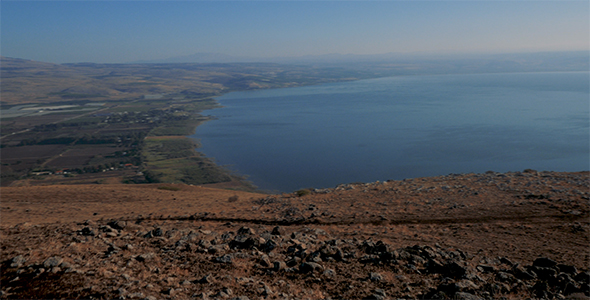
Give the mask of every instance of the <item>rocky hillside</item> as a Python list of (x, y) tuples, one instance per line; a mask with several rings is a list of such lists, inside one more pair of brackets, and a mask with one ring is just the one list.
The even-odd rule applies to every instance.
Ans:
[(36, 299), (59, 298), (86, 299), (449, 299), (587, 299), (590, 294), (589, 252), (590, 236), (589, 172), (567, 173), (528, 171), (507, 173), (466, 174), (362, 184), (345, 184), (332, 189), (320, 189), (280, 195), (266, 195), (181, 185), (149, 185), (141, 186), (105, 185), (2, 188), (2, 278), (1, 298)]

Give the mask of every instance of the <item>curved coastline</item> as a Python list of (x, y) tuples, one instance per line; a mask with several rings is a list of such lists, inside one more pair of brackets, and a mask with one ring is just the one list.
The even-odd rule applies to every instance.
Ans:
[[(285, 118), (284, 114), (273, 113), (273, 110), (265, 111), (261, 110), (261, 107), (275, 103), (279, 100), (285, 98), (285, 102), (290, 102), (295, 99), (298, 101), (309, 91), (308, 87), (303, 87), (304, 91), (300, 92), (295, 89), (293, 93), (289, 92), (280, 99), (271, 99), (265, 102), (253, 98), (254, 102), (237, 100), (233, 102), (229, 102), (225, 103), (228, 106), (218, 113), (225, 115), (232, 116), (233, 121), (228, 118), (224, 119), (225, 125), (220, 121), (219, 126), (213, 125), (207, 125), (206, 131), (200, 131), (201, 135), (205, 132), (201, 141), (205, 143), (207, 139), (221, 133), (225, 135), (230, 133), (243, 140), (230, 143), (223, 141), (224, 144), (215, 144), (212, 148), (208, 148), (203, 152), (212, 157), (218, 157), (222, 164), (235, 164), (235, 168), (247, 174), (252, 174), (251, 178), (256, 183), (261, 183), (263, 188), (270, 190), (271, 188), (264, 186), (265, 180), (259, 180), (261, 174), (253, 173), (248, 173), (248, 167), (254, 166), (256, 171), (265, 170), (267, 166), (276, 166), (283, 169), (283, 173), (294, 173), (293, 170), (302, 170), (300, 175), (306, 177), (306, 181), (301, 184), (288, 186), (287, 188), (280, 188), (281, 191), (288, 192), (304, 188), (313, 187), (323, 188), (336, 186), (341, 183), (356, 182), (373, 182), (377, 180), (390, 180), (388, 179), (400, 180), (406, 178), (413, 178), (435, 176), (453, 173), (482, 173), (489, 170), (501, 172), (507, 172), (523, 170), (529, 168), (541, 170), (568, 171), (579, 171), (578, 164), (573, 165), (570, 159), (564, 162), (554, 159), (548, 160), (543, 156), (560, 153), (560, 151), (554, 151), (562, 148), (566, 145), (568, 140), (557, 139), (547, 144), (547, 139), (539, 138), (529, 141), (529, 136), (535, 136), (548, 130), (560, 129), (554, 124), (544, 120), (541, 127), (531, 125), (534, 120), (530, 118), (543, 118), (543, 113), (547, 113), (547, 109), (538, 110), (538, 113), (528, 114), (528, 121), (519, 123), (509, 124), (514, 126), (499, 126), (491, 121), (485, 126), (473, 127), (465, 128), (464, 120), (456, 120), (464, 123), (458, 123), (446, 124), (451, 127), (438, 128), (438, 132), (448, 134), (434, 137), (412, 135), (411, 143), (405, 143), (401, 140), (396, 140), (403, 144), (406, 150), (393, 153), (387, 151), (385, 145), (379, 144), (373, 145), (368, 148), (358, 149), (358, 152), (364, 149), (365, 151), (379, 151), (375, 155), (382, 157), (398, 157), (398, 162), (400, 155), (412, 155), (412, 157), (426, 157), (430, 159), (422, 162), (416, 167), (427, 168), (439, 167), (435, 170), (426, 170), (429, 172), (419, 172), (418, 168), (408, 168), (411, 172), (406, 174), (380, 173), (374, 176), (367, 176), (360, 178), (345, 178), (339, 175), (337, 170), (334, 174), (339, 176), (322, 175), (323, 178), (330, 178), (330, 183), (315, 181), (314, 177), (317, 170), (315, 166), (311, 167), (307, 165), (295, 166), (293, 164), (281, 165), (281, 158), (284, 162), (284, 157), (275, 157), (275, 155), (260, 154), (264, 152), (256, 152), (260, 147), (256, 146), (250, 147), (243, 151), (248, 151), (259, 154), (255, 157), (244, 153), (241, 149), (237, 160), (227, 160), (230, 150), (235, 149), (237, 144), (241, 145), (248, 140), (256, 137), (250, 137), (243, 135), (256, 129), (257, 137), (266, 137), (275, 142), (263, 142), (261, 147), (267, 148), (278, 155), (288, 155), (309, 161), (312, 157), (304, 153), (298, 148), (293, 148), (291, 144), (283, 147), (275, 147), (276, 144), (281, 144), (280, 140), (276, 141), (273, 133), (265, 132), (277, 129), (274, 125), (281, 118)], [(461, 163), (453, 168), (442, 168), (445, 166), (438, 166), (439, 157), (435, 157), (423, 156), (432, 153), (426, 153), (424, 149), (439, 149), (456, 162)], [(467, 138), (467, 141), (472, 141), (472, 144), (458, 146), (454, 148), (444, 144), (444, 139), (449, 134), (455, 134)], [(288, 119), (284, 119), (285, 122), (293, 122), (292, 126), (305, 126), (308, 131), (319, 124), (300, 125), (298, 122), (300, 117), (298, 114), (291, 115), (293, 107), (289, 106), (285, 107), (282, 103), (279, 108), (284, 108), (289, 113)], [(313, 105), (305, 102), (297, 102), (296, 104), (300, 106), (304, 106), (306, 111), (308, 110), (314, 112), (319, 110), (323, 115), (328, 108), (322, 107), (316, 107), (317, 101)], [(415, 131), (419, 134), (427, 133), (432, 128), (432, 124), (419, 124), (419, 126)], [(313, 140), (302, 142), (307, 147), (311, 146), (315, 147), (316, 138), (322, 138), (331, 137), (329, 132), (328, 134), (322, 133), (320, 137), (312, 136)], [(472, 155), (468, 160), (461, 161), (456, 151), (450, 151), (453, 149), (457, 150), (459, 146), (461, 154), (466, 151)], [(286, 178), (281, 175), (280, 171), (276, 171), (272, 178), (279, 178), (285, 182), (296, 182), (295, 178)], [(281, 127), (279, 131), (286, 132), (286, 138), (293, 136), (300, 136), (303, 132), (289, 132), (290, 129)], [(348, 163), (344, 164), (336, 162), (331, 164), (334, 167), (351, 169), (351, 172), (359, 172), (363, 170), (357, 168), (356, 171), (349, 167), (345, 167)], [(313, 150), (315, 154), (322, 153), (331, 153), (332, 148), (318, 147)], [(253, 110), (260, 115), (251, 116), (244, 109), (246, 105), (249, 107), (253, 105), (257, 108)], [(518, 145), (527, 145), (531, 146), (540, 145), (544, 146), (533, 152)], [(357, 128), (365, 125), (361, 124), (351, 124), (347, 127), (360, 132), (367, 129)], [(560, 160), (574, 158), (579, 161), (577, 152), (576, 156), (556, 156)], [(503, 80), (501, 74), (495, 74), (493, 75), (485, 74), (486, 77), (493, 76), (496, 81)], [(493, 159), (494, 164), (485, 163), (476, 160), (482, 158)], [(508, 116), (522, 118), (522, 114), (515, 111), (509, 113)], [(354, 107), (365, 109), (368, 104), (363, 102)], [(335, 104), (337, 109), (351, 109), (347, 107), (342, 108), (340, 101)], [(468, 106), (462, 106), (463, 111), (468, 112), (474, 107)], [(349, 145), (354, 147), (361, 143), (351, 135), (351, 139), (358, 143)], [(538, 153), (538, 158), (536, 161), (529, 156), (534, 153)], [(498, 98), (502, 105), (511, 99)], [(265, 90), (261, 90), (260, 97), (266, 99)], [(439, 117), (441, 114), (435, 111), (431, 113), (433, 117)], [(236, 122), (244, 125), (234, 131)], [(258, 91), (253, 94), (247, 95), (243, 98), (251, 98), (248, 96), (258, 96)], [(543, 76), (545, 81), (548, 74), (538, 74), (533, 76)], [(367, 160), (356, 160), (360, 165), (364, 162), (371, 162)], [(523, 76), (528, 74), (510, 74), (510, 76)], [(250, 123), (257, 126), (255, 128), (247, 127)], [(246, 162), (243, 166), (235, 162), (240, 161)], [(487, 135), (487, 141), (483, 137), (479, 138), (482, 134)], [(402, 80), (407, 84), (408, 80), (405, 76)], [(573, 122), (576, 120), (561, 120), (565, 122)], [(267, 121), (265, 115), (272, 115)], [(491, 138), (495, 139), (493, 143), (489, 144)], [(448, 107), (447, 110), (454, 110), (454, 107)], [(220, 103), (224, 103), (217, 98), (214, 99)], [(260, 157), (265, 157), (264, 161), (260, 161)], [(265, 158), (277, 158), (273, 161)], [(313, 170), (313, 172), (306, 172), (303, 170)], [(245, 115), (245, 116), (238, 113), (244, 111)], [(231, 96), (227, 99), (232, 99), (237, 97)], [(315, 87), (313, 87), (311, 92), (315, 92)], [(571, 145), (564, 149), (571, 149)], [(516, 135), (510, 136), (507, 135), (516, 133)], [(428, 104), (435, 100), (425, 102)], [(545, 101), (553, 101), (550, 99), (545, 99)], [(482, 119), (474, 118), (481, 122)], [(349, 162), (355, 162), (354, 158)], [(455, 77), (461, 75), (450, 75)], [(298, 139), (300, 145), (302, 140)], [(334, 97), (341, 97), (341, 94)], [(397, 171), (404, 171), (398, 168)], [(519, 128), (518, 124), (523, 124)], [(261, 144), (257, 140), (256, 144)], [(487, 145), (492, 147), (482, 147)], [(286, 151), (291, 151), (289, 155)], [(481, 163), (478, 165), (473, 165), (476, 163)], [(515, 98), (520, 95), (514, 95)], [(417, 151), (408, 151), (413, 149)], [(305, 135), (306, 138), (311, 136)], [(439, 75), (437, 79), (441, 79)], [(362, 88), (370, 88), (370, 86)], [(573, 123), (569, 125), (577, 125)], [(337, 149), (345, 149), (341, 147)], [(485, 120), (489, 119), (487, 116)]]

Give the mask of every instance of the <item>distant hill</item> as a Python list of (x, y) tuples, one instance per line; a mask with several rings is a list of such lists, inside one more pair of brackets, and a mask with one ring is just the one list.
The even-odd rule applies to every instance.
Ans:
[(429, 65), (436, 66), (436, 73), (445, 72), (441, 69), (445, 67), (449, 73), (462, 72), (485, 72), (552, 71), (587, 71), (590, 67), (590, 54), (586, 51), (564, 51), (559, 52), (510, 53), (500, 54), (441, 54), (437, 55), (421, 53), (391, 53), (364, 55), (350, 54), (339, 54), (309, 55), (294, 57), (254, 57), (234, 56), (218, 53), (197, 53), (190, 55), (174, 57), (161, 60), (139, 61), (134, 63), (250, 63), (255, 62), (274, 63), (327, 65), (342, 64), (383, 64), (387, 63)]
[(147, 94), (163, 94), (180, 93), (204, 96), (211, 96), (230, 91), (255, 89), (288, 87), (339, 81), (403, 75), (436, 74), (460, 74), (516, 72), (583, 71), (590, 70), (590, 55), (585, 51), (551, 52), (478, 55), (447, 55), (401, 54), (391, 53), (375, 55), (330, 54), (314, 56), (263, 58), (240, 57), (211, 53), (201, 53), (155, 61), (121, 64), (101, 64), (89, 63), (55, 64), (16, 58), (1, 57), (2, 99), (3, 104), (60, 102), (66, 100), (87, 100), (98, 101), (139, 98)]
[(70, 101), (109, 101), (125, 99), (142, 99), (143, 95), (179, 94), (194, 97), (209, 97), (231, 91), (270, 88), (290, 87), (330, 82), (387, 76), (390, 73), (381, 71), (376, 72), (358, 69), (354, 70), (342, 67), (316, 67), (308, 65), (284, 65), (272, 63), (181, 63), (103, 64), (89, 63), (55, 64), (15, 58), (1, 57), (1, 81), (2, 105), (10, 105), (26, 103), (44, 103)]

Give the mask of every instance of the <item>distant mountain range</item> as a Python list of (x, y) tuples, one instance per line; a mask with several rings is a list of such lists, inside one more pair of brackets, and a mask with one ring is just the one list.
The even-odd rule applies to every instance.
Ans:
[(130, 63), (252, 63), (256, 62), (267, 63), (312, 64), (366, 63), (411, 63), (428, 62), (437, 63), (446, 62), (454, 64), (461, 62), (480, 65), (484, 62), (497, 66), (522, 65), (555, 68), (553, 67), (581, 70), (589, 70), (590, 55), (588, 51), (562, 51), (557, 52), (512, 53), (500, 54), (441, 54), (437, 55), (421, 53), (391, 53), (366, 55), (348, 54), (337, 54), (309, 55), (293, 57), (272, 57), (268, 58), (240, 56), (235, 56), (219, 53), (200, 53), (157, 60), (134, 61)]

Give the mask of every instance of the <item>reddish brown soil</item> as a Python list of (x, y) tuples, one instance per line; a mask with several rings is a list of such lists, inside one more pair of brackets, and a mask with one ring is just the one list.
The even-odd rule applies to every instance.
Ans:
[[(379, 298), (381, 291), (389, 297), (398, 298), (453, 297), (463, 299), (527, 298), (532, 297), (563, 299), (567, 296), (583, 298), (585, 275), (590, 263), (590, 194), (588, 173), (529, 172), (468, 174), (375, 183), (342, 185), (333, 189), (317, 190), (300, 197), (295, 194), (269, 195), (196, 186), (162, 184), (142, 185), (92, 185), (5, 187), (0, 190), (2, 199), (2, 296), (6, 298), (56, 297), (77, 298), (164, 298), (187, 299), (192, 297), (231, 298), (243, 295), (250, 299), (267, 298), (272, 299)], [(518, 274), (517, 269), (531, 265), (540, 256), (577, 269), (570, 276), (574, 282), (569, 290), (557, 275), (548, 279), (506, 279), (504, 273)], [(441, 271), (434, 271), (430, 258), (443, 262), (457, 261), (470, 273), (455, 278)], [(274, 240), (277, 244), (274, 250), (265, 251), (261, 242), (242, 247), (238, 229), (245, 226), (252, 228), (254, 232), (247, 235), (263, 241)], [(291, 249), (304, 259), (291, 269), (275, 270), (261, 262), (265, 253), (270, 261), (287, 261), (296, 256)], [(312, 255), (334, 244), (350, 257), (342, 260), (323, 257), (315, 260)], [(365, 245), (381, 241), (388, 253), (397, 253), (396, 259), (384, 261), (382, 253)], [(56, 268), (42, 266), (51, 257), (58, 257), (68, 264)], [(323, 269), (307, 272), (299, 263), (317, 261)], [(126, 221), (124, 228), (115, 230), (104, 225), (113, 220)], [(419, 253), (427, 261), (412, 261), (405, 253)], [(475, 267), (480, 264), (493, 267), (493, 272), (484, 272)], [(281, 236), (269, 234), (276, 225), (281, 228)], [(221, 263), (223, 255), (232, 255), (231, 263)], [(376, 253), (382, 256), (377, 261), (364, 258)], [(81, 233), (85, 226), (93, 230), (92, 236)], [(25, 261), (15, 265), (14, 258), (21, 255)], [(369, 279), (371, 272), (380, 274), (378, 280)], [(423, 254), (429, 251), (437, 251), (436, 258)], [(162, 235), (149, 236), (159, 227)], [(227, 295), (221, 293), (225, 287), (233, 291)], [(212, 280), (199, 281), (209, 274)], [(323, 270), (333, 270), (332, 276)], [(450, 283), (454, 288), (446, 290)]]

